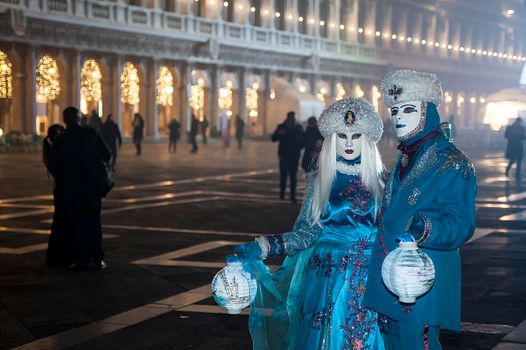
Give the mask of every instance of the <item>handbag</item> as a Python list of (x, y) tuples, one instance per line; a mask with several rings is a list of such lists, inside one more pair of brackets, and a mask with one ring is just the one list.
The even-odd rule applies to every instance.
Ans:
[(111, 190), (115, 185), (115, 183), (108, 168), (106, 164), (102, 164), (102, 178), (99, 184), (99, 192), (102, 197), (105, 197)]

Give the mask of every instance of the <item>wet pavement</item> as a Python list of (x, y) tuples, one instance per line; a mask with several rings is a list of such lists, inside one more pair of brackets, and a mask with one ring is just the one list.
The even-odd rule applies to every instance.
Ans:
[[(190, 154), (190, 145), (181, 144), (177, 153), (168, 155), (165, 144), (147, 143), (141, 156), (134, 156), (131, 145), (125, 144), (119, 157), (115, 179), (118, 185), (103, 202), (103, 229), (108, 270), (101, 272), (79, 272), (47, 267), (44, 262), (52, 212), (51, 185), (37, 153), (0, 154), (0, 349), (251, 349), (246, 315), (228, 315), (214, 303), (210, 296), (209, 283), (233, 245), (254, 239), (256, 235), (280, 233), (291, 228), (300, 206), (278, 199), (278, 183), (276, 145), (260, 141), (248, 141), (242, 150), (232, 147), (225, 149), (217, 141), (201, 147), (197, 155)], [(463, 278), (462, 333), (443, 332), (441, 339), (445, 349), (526, 349), (526, 186), (519, 186), (503, 176), (506, 163), (500, 151), (465, 150), (475, 163), (478, 172), (477, 231), (472, 241), (462, 248)], [(394, 154), (392, 149), (382, 144), (385, 163), (390, 165)]]

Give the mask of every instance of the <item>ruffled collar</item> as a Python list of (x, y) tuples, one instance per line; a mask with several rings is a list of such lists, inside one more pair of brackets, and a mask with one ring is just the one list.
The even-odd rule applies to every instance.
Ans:
[(360, 168), (361, 161), (361, 157), (356, 158), (358, 159), (351, 160), (347, 160), (341, 157), (337, 157), (336, 166), (336, 171), (343, 174), (350, 175), (360, 176), (361, 173)]

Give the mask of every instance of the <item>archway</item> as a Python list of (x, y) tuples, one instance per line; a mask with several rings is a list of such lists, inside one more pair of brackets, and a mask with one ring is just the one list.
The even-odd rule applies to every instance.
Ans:
[(11, 129), (11, 105), (13, 89), (12, 82), (12, 65), (7, 55), (2, 51), (0, 51), (0, 136), (7, 132)]
[(120, 127), (125, 136), (130, 136), (132, 131), (132, 126), (131, 126), (133, 114), (139, 112), (140, 94), (140, 81), (138, 69), (130, 62), (126, 62), (123, 67), (120, 79), (121, 87), (121, 101), (123, 105), (122, 108), (122, 119)]
[(49, 55), (46, 54), (41, 57), (37, 63), (36, 76), (36, 108), (37, 112), (35, 124), (35, 127), (37, 135), (45, 135), (50, 124), (59, 123), (59, 107), (56, 102), (56, 100), (60, 95), (61, 91), (60, 80), (60, 73), (56, 60)]
[(102, 73), (99, 64), (93, 59), (87, 59), (83, 64), (81, 71), (80, 106), (80, 111), (84, 114), (89, 114), (91, 110), (96, 110), (97, 114), (102, 117), (103, 110), (102, 99)]
[(158, 106), (158, 130), (164, 133), (168, 133), (167, 127), (173, 116), (175, 110), (174, 105), (174, 93), (175, 89), (174, 80), (174, 76), (168, 67), (164, 66), (161, 66), (156, 81), (156, 102)]

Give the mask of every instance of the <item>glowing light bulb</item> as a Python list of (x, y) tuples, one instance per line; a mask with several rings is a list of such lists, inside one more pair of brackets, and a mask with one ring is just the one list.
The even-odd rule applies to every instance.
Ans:
[(280, 12), (276, 12), (275, 15), (276, 18), (279, 18), (281, 16)]
[(335, 28), (336, 24), (335, 26), (335, 23), (330, 23), (330, 27), (333, 28)]
[(300, 16), (298, 19), (299, 22), (303, 22), (304, 20), (304, 18)]
[(398, 37), (397, 36), (396, 34), (392, 34), (391, 38), (394, 40)]
[(250, 10), (252, 13), (255, 13), (256, 9), (255, 7), (251, 7)]
[(340, 30), (344, 30), (345, 28), (346, 27), (342, 24), (339, 26)]
[(229, 4), (226, 0), (224, 3), (223, 1), (223, 6), (226, 7), (230, 6), (229, 5)]
[(292, 20), (293, 18), (293, 17), (290, 13), (287, 17), (288, 20)]
[(379, 31), (376, 31), (375, 34), (378, 38), (381, 34)]
[(359, 33), (363, 33), (364, 31), (364, 29), (363, 28), (359, 28), (358, 31)]
[(325, 20), (324, 22), (323, 20), (319, 22), (320, 27), (321, 26), (324, 26), (325, 24)]
[(408, 41), (406, 42), (412, 42), (412, 38), (410, 37), (409, 36), (406, 40)]

